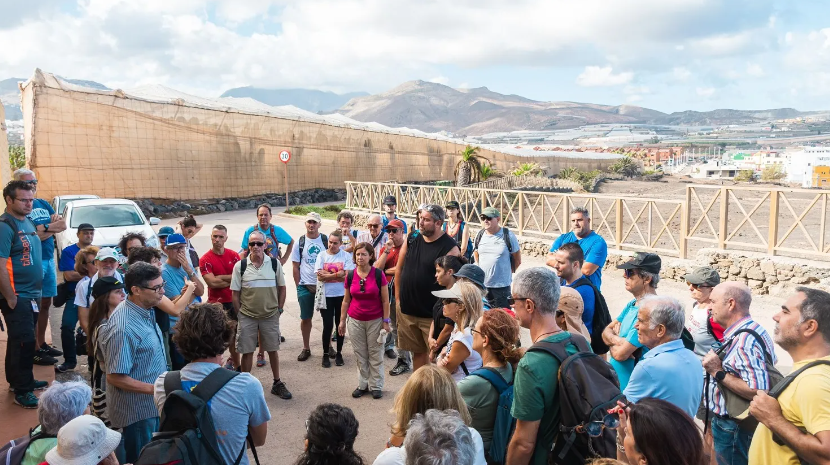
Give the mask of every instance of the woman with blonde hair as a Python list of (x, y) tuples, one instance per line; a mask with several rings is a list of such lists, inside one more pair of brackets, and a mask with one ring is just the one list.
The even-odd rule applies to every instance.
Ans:
[(460, 381), (468, 375), (482, 366), (482, 356), (473, 349), (473, 343), (472, 328), (482, 315), (483, 307), (480, 290), (473, 284), (459, 281), (454, 284), (452, 288), (444, 290), (431, 292), (437, 297), (443, 300), (443, 315), (456, 323), (446, 347), (437, 358), (436, 364), (446, 369), (456, 381)]
[(582, 315), (584, 310), (584, 303), (582, 298), (578, 291), (569, 287), (562, 286), (560, 289), (560, 298), (556, 314), (556, 321), (558, 325), (563, 331), (567, 331), (573, 334), (581, 334), (589, 343), (591, 340), (591, 336), (582, 319)]
[(484, 451), (481, 436), (474, 428), (470, 427), (472, 421), (464, 400), (454, 380), (445, 369), (431, 364), (427, 364), (415, 371), (396, 395), (393, 408), (390, 412), (396, 415), (391, 427), (392, 436), (387, 442), (387, 449), (379, 454), (373, 465), (402, 465), (406, 463), (405, 451), (402, 446), (411, 420), (418, 414), (425, 414), (427, 410), (433, 409), (440, 410), (456, 410), (470, 430), (476, 450), (476, 456), (475, 465), (485, 465)]

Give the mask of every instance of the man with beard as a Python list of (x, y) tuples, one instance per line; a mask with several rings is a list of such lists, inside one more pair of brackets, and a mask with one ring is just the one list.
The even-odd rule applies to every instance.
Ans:
[(315, 267), (318, 254), (328, 249), (328, 239), (326, 235), (319, 232), (322, 221), (321, 216), (315, 212), (308, 212), (305, 223), (307, 233), (299, 238), (297, 248), (292, 251), (291, 258), (293, 265), (293, 276), (297, 289), (297, 297), (300, 308), (301, 328), (303, 343), (303, 349), (298, 357), (298, 361), (306, 361), (311, 356), (310, 345), (310, 334), (312, 326), (317, 279)]
[(560, 235), (551, 246), (546, 262), (547, 266), (555, 267), (555, 253), (563, 244), (575, 242), (583, 249), (584, 263), (582, 267), (582, 273), (594, 284), (597, 289), (601, 289), (602, 270), (607, 258), (607, 244), (604, 238), (591, 229), (591, 218), (588, 210), (582, 206), (572, 209), (570, 217), (572, 230), (565, 234)]

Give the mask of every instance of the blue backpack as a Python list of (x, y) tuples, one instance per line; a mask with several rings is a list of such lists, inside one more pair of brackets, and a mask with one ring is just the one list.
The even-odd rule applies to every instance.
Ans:
[(514, 387), (512, 382), (507, 383), (497, 370), (492, 368), (484, 367), (470, 374), (481, 377), (488, 381), (497, 391), (499, 395), (498, 406), (495, 419), (492, 439), (488, 453), (489, 459), (488, 463), (501, 464), (505, 463), (508, 446), (512, 435), (515, 429), (516, 419), (512, 416), (511, 412), (514, 396)]

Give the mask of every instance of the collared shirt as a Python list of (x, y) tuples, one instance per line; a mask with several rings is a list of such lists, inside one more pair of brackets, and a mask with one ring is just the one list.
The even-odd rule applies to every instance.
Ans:
[(365, 231), (359, 233), (356, 239), (355, 244), (366, 242), (372, 245), (375, 250), (376, 259), (381, 248), (383, 248), (388, 241), (387, 233), (382, 231), (379, 236), (372, 238), (371, 232)]
[[(101, 329), (99, 336), (107, 361), (105, 374), (122, 374), (141, 382), (153, 384), (160, 375), (167, 370), (166, 359), (161, 332), (156, 324), (154, 312), (150, 309), (145, 309), (127, 299), (116, 307), (105, 328)], [(159, 415), (152, 395), (143, 394), (122, 390), (107, 382), (107, 411), (112, 425), (118, 429)]]
[[(615, 320), (621, 322), (619, 333), (619, 337), (624, 339), (638, 349), (641, 348), (648, 350), (640, 343), (638, 331), (635, 326), (639, 310), (636, 299), (632, 299)], [(624, 361), (618, 361), (610, 356), (609, 362), (616, 372), (619, 380), (621, 389), (625, 391), (636, 362), (632, 356)]]
[(636, 402), (645, 397), (652, 397), (664, 400), (675, 405), (694, 417), (699, 407), (703, 389), (703, 375), (701, 362), (692, 351), (685, 348), (682, 340), (678, 339), (673, 341), (658, 345), (647, 352), (635, 367), (623, 393), (630, 402)]
[[(749, 388), (757, 390), (766, 390), (770, 388), (763, 350), (761, 346), (753, 335), (744, 332), (739, 334), (726, 350), (726, 354), (723, 359), (723, 370), (737, 376), (746, 382)], [(760, 335), (763, 339), (767, 349), (775, 363), (777, 359), (774, 352), (774, 345), (772, 339), (764, 328), (750, 317), (746, 316), (728, 328), (724, 333), (724, 345), (728, 343), (738, 329), (751, 329)], [(712, 380), (709, 384), (709, 408), (717, 415), (727, 415), (725, 400), (716, 382)]]

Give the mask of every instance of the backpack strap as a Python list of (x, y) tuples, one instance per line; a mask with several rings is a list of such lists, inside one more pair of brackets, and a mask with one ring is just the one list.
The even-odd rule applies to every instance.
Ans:
[(165, 374), (164, 385), (165, 395), (168, 396), (174, 391), (178, 390), (182, 390), (182, 386), (181, 377), (180, 371), (169, 371)]
[(505, 243), (506, 247), (506, 248), (510, 254), (514, 253), (511, 246), (510, 235), (510, 230), (505, 226), (502, 227), (503, 231), (503, 239)]
[(328, 247), (328, 239), (327, 235), (321, 233), (320, 236), (321, 236), (324, 247), (324, 249), (327, 249)]
[(469, 376), (470, 374), (470, 373), (464, 361), (462, 361), (460, 365), (460, 367), (466, 376)]
[(770, 389), (769, 394), (772, 397), (777, 399), (788, 386), (803, 372), (813, 367), (820, 365), (830, 365), (830, 361), (826, 360), (815, 360), (800, 368), (787, 376), (780, 382)]
[(474, 243), (474, 250), (478, 250), (481, 239), (483, 237), (484, 229), (480, 229), (482, 230), (479, 230), (475, 238)]
[[(206, 402), (212, 398), (225, 384), (241, 373), (229, 370), (222, 367), (219, 367), (213, 371), (200, 382), (196, 386), (191, 392), (194, 395)], [(176, 373), (180, 376), (179, 372)]]
[(768, 364), (773, 364), (772, 357), (768, 351), (764, 340), (758, 333), (751, 329), (747, 328), (743, 328), (736, 331), (727, 343), (723, 344), (715, 353), (719, 355), (725, 351), (730, 347), (740, 333), (748, 333), (752, 335), (755, 339), (761, 346), (765, 359)]
[(302, 255), (304, 250), (305, 244), (305, 234), (303, 234), (300, 238), (298, 242), (299, 255), (299, 259), (301, 263), (302, 261)]
[(556, 343), (541, 341), (532, 345), (527, 351), (540, 351), (547, 352), (558, 360), (561, 364), (569, 355), (566, 350), (565, 345), (567, 341)]
[(383, 273), (380, 269), (376, 268), (375, 269), (375, 278), (378, 289), (380, 294), (382, 295), (381, 289), (382, 285), (382, 273)]
[(484, 367), (470, 374), (486, 379), (496, 390), (500, 396), (512, 383), (507, 383), (501, 375), (496, 369), (488, 367)]
[(244, 276), (245, 272), (248, 265), (248, 261), (247, 256), (241, 260), (240, 271), (240, 281)]
[(357, 230), (352, 230), (351, 233), (352, 237), (356, 239), (358, 235), (358, 234)]
[(356, 269), (352, 269), (347, 272), (346, 279), (347, 287), (350, 291), (351, 293), (351, 286), (354, 278), (355, 270)]

